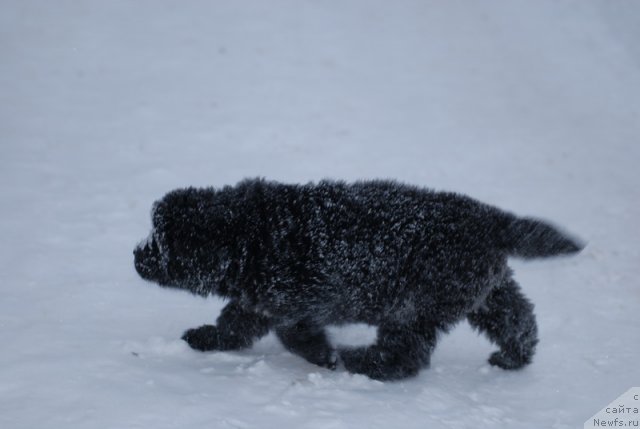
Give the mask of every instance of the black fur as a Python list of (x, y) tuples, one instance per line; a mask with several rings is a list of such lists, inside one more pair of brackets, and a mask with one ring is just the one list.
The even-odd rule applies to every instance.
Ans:
[[(530, 258), (578, 252), (583, 246), (546, 223), (516, 216), (458, 194), (431, 191), (389, 181), (371, 181), (352, 184), (329, 181), (304, 185), (293, 185), (247, 179), (234, 187), (175, 190), (156, 203), (152, 211), (153, 233), (135, 249), (135, 267), (142, 277), (168, 287), (184, 289), (199, 295), (217, 294), (230, 300), (215, 324), (186, 331), (183, 337), (195, 350), (230, 350), (248, 347), (272, 328), (287, 349), (322, 367), (335, 368), (338, 357), (347, 370), (381, 380), (399, 379), (414, 375), (429, 362), (438, 334), (465, 318), (500, 348), (488, 362), (509, 370), (530, 364), (537, 341), (537, 329), (532, 304), (523, 296), (507, 265), (508, 255)], [(360, 322), (378, 326), (377, 341), (372, 346), (334, 350), (325, 336), (325, 325)]]

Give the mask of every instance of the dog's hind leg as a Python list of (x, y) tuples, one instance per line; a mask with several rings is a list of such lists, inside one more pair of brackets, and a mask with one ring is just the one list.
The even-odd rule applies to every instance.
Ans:
[(387, 324), (383, 323), (378, 329), (378, 336), (376, 344), (366, 347), (340, 349), (339, 355), (347, 370), (354, 373), (364, 374), (371, 378), (381, 380), (396, 380), (412, 376), (418, 373), (420, 369), (429, 365), (431, 355), (436, 343), (436, 329), (434, 325), (427, 323), (416, 323), (409, 325)]
[(518, 369), (530, 363), (535, 352), (535, 347), (538, 341), (537, 336), (537, 327), (532, 305), (521, 292), (517, 283), (512, 278), (507, 278), (502, 284), (491, 291), (484, 303), (475, 311), (469, 314), (467, 318), (471, 326), (486, 334), (491, 341), (499, 346), (500, 350), (493, 353), (489, 360), (490, 364), (506, 369)]
[(187, 330), (182, 337), (192, 348), (200, 351), (223, 350), (235, 350), (250, 347), (255, 340), (265, 335), (269, 332), (270, 323), (267, 317), (245, 309), (236, 302), (231, 300), (223, 309), (215, 324), (217, 325), (204, 325), (200, 327)]
[(331, 369), (335, 369), (337, 357), (327, 339), (326, 334), (323, 328), (306, 321), (301, 321), (293, 325), (277, 326), (275, 329), (276, 334), (286, 349), (304, 358), (308, 361), (314, 364)]

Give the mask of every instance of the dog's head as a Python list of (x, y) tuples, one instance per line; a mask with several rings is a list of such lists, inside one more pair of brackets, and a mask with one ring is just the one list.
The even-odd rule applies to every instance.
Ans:
[(189, 188), (172, 191), (154, 204), (151, 212), (152, 228), (148, 238), (139, 244), (134, 251), (134, 264), (137, 271), (144, 279), (156, 282), (162, 286), (188, 290), (195, 294), (206, 296), (217, 291), (218, 286), (225, 276), (231, 260), (229, 253), (232, 238), (231, 229), (233, 213), (220, 200), (213, 189), (202, 189)]

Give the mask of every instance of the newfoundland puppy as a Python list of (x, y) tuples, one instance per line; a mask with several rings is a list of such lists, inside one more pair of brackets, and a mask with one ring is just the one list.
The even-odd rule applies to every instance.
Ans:
[[(334, 181), (294, 185), (254, 179), (221, 188), (189, 188), (172, 191), (153, 205), (151, 234), (134, 251), (135, 268), (144, 279), (203, 296), (214, 294), (229, 300), (214, 324), (187, 330), (182, 337), (192, 348), (203, 351), (244, 349), (273, 329), (285, 348), (313, 363), (333, 370), (339, 362), (349, 371), (381, 380), (395, 380), (415, 375), (429, 363), (438, 335), (465, 318), (500, 348), (489, 357), (490, 364), (506, 369), (518, 369), (531, 362), (538, 339), (533, 306), (524, 296), (506, 263), (510, 256), (528, 259), (580, 252), (582, 244), (542, 220), (522, 218), (459, 194), (435, 191), (389, 181), (363, 181), (350, 184)], [(325, 326), (358, 322), (377, 326), (377, 340), (370, 346), (334, 349), (326, 337)]]

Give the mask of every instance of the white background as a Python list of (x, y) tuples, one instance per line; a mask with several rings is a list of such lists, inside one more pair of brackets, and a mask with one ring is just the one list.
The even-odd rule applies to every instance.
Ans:
[[(574, 428), (639, 381), (640, 227), (640, 1), (328, 1), (318, 0), (232, 1), (1, 1), (0, 8), (0, 403), (1, 428), (497, 428)], [(526, 263), (513, 261), (516, 277), (536, 306), (541, 338), (534, 364), (519, 372), (504, 372), (485, 363), (493, 347), (464, 323), (440, 341), (429, 370), (403, 382), (381, 383), (339, 371), (322, 370), (286, 352), (272, 335), (242, 353), (194, 353), (179, 338), (183, 330), (214, 321), (223, 302), (165, 290), (139, 279), (132, 266), (132, 247), (148, 233), (150, 205), (168, 190), (186, 185), (219, 186), (258, 176), (294, 183), (333, 177), (340, 179), (393, 178), (419, 185), (462, 192), (517, 213), (546, 217), (588, 240), (588, 247), (578, 257)], [(333, 330), (335, 342), (370, 340), (372, 329)]]

